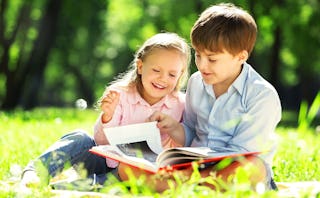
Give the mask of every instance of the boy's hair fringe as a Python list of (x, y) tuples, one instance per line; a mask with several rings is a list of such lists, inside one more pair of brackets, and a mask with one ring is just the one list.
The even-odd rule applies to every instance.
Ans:
[(215, 52), (221, 52), (225, 50), (234, 55), (242, 51), (242, 50), (246, 50), (250, 56), (250, 54), (252, 51), (256, 40), (257, 32), (257, 26), (253, 17), (246, 11), (241, 8), (237, 7), (233, 4), (229, 3), (220, 3), (212, 6), (203, 11), (198, 19), (193, 26), (190, 34), (191, 42), (194, 48), (198, 50), (206, 49)]

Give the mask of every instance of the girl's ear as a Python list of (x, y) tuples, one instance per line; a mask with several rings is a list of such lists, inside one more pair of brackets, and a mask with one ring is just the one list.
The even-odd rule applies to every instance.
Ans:
[(140, 74), (142, 73), (142, 69), (143, 63), (141, 59), (137, 59), (136, 64), (137, 69), (137, 73)]
[(242, 50), (238, 55), (238, 60), (243, 64), (248, 58), (248, 52), (246, 50)]

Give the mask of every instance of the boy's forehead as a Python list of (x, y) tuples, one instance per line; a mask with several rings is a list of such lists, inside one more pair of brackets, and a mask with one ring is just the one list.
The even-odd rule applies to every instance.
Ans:
[(224, 51), (225, 51), (225, 50), (224, 46), (220, 43), (210, 43), (212, 44), (207, 44), (205, 45), (201, 44), (195, 45), (193, 44), (192, 46), (195, 51), (200, 51), (204, 52), (205, 51), (215, 53), (220, 53)]
[(202, 53), (206, 55), (207, 56), (212, 56), (217, 55), (222, 53), (226, 53), (227, 51), (223, 49), (219, 50), (212, 51), (212, 50), (204, 48), (194, 48), (194, 51), (197, 53)]

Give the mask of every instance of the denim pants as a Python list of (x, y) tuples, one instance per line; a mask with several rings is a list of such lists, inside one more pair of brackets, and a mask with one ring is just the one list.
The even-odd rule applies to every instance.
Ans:
[(65, 167), (68, 163), (76, 168), (83, 167), (87, 172), (88, 178), (92, 175), (96, 175), (105, 176), (109, 172), (113, 170), (113, 169), (107, 167), (105, 158), (93, 154), (88, 151), (91, 147), (96, 146), (94, 139), (85, 132), (80, 130), (66, 134), (62, 137), (37, 158), (29, 163), (23, 171), (33, 170), (37, 172), (37, 163), (41, 162), (41, 165), (47, 169), (49, 176), (53, 177), (61, 172)]

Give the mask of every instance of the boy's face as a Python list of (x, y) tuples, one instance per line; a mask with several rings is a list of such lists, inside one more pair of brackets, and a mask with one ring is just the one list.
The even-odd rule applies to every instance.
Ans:
[(242, 68), (242, 64), (244, 63), (248, 56), (246, 51), (243, 51), (235, 55), (233, 55), (226, 51), (220, 52), (214, 52), (207, 50), (195, 50), (195, 61), (196, 65), (202, 76), (205, 83), (208, 84), (214, 85), (215, 88), (219, 87), (223, 89), (227, 90), (228, 88), (237, 77), (240, 73)]

